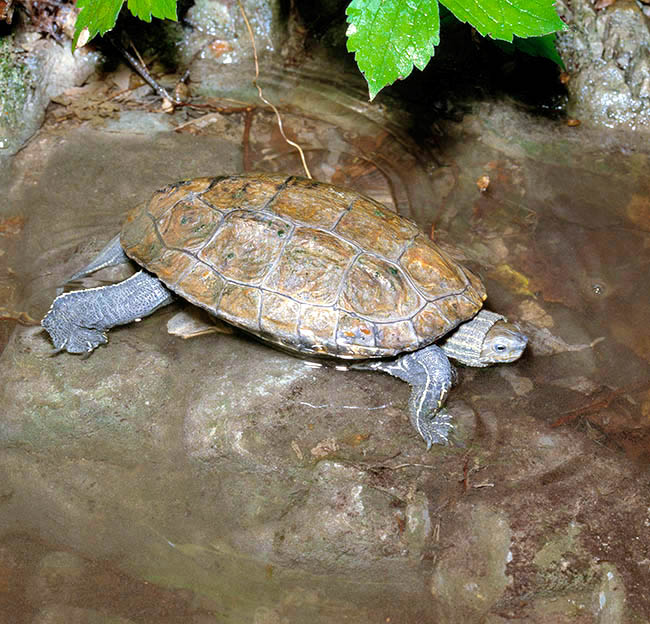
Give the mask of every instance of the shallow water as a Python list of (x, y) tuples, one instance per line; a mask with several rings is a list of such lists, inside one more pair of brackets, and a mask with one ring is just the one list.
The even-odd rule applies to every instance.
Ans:
[[(370, 374), (318, 369), (238, 335), (209, 335), (186, 342), (165, 333), (176, 306), (111, 334), (109, 343), (85, 361), (66, 354), (47, 359), (48, 341), (29, 324), (45, 314), (59, 284), (92, 257), (118, 229), (125, 211), (165, 184), (183, 178), (249, 170), (300, 172), (299, 159), (280, 137), (270, 112), (254, 111), (246, 143), (246, 115), (219, 115), (197, 135), (145, 129), (172, 123), (154, 114), (127, 114), (100, 127), (45, 129), (12, 162), (0, 215), (2, 287), (2, 403), (0, 480), (0, 620), (17, 622), (178, 622), (456, 621), (459, 613), (470, 622), (486, 615), (471, 592), (495, 598), (490, 613), (526, 614), (534, 622), (548, 616), (543, 596), (582, 605), (594, 617), (614, 613), (608, 621), (639, 621), (650, 614), (648, 561), (647, 466), (650, 450), (650, 155), (628, 137), (531, 118), (505, 103), (479, 105), (462, 122), (439, 123), (438, 150), (430, 152), (408, 136), (408, 117), (376, 115), (355, 93), (304, 80), (283, 123), (305, 148), (314, 177), (358, 189), (410, 217), (486, 279), (490, 307), (519, 322), (530, 337), (530, 348), (516, 365), (485, 370), (464, 370), (448, 404), (459, 424), (458, 447), (427, 452), (405, 417), (408, 389), (396, 379)], [(582, 537), (564, 548), (584, 582), (553, 585), (560, 557), (545, 565), (536, 549), (574, 528)], [(613, 574), (626, 589), (627, 611), (616, 611), (620, 595), (604, 586), (599, 575)], [(468, 535), (470, 564), (458, 554), (460, 528)], [(493, 560), (495, 568), (478, 573), (475, 560)], [(612, 606), (594, 607), (589, 600), (602, 593)], [(488, 191), (480, 192), (475, 181), (488, 174)], [(118, 270), (99, 277), (114, 280)]]

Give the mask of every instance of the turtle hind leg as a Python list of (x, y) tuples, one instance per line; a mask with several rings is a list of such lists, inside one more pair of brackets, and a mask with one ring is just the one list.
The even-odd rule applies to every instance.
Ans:
[(412, 389), (409, 401), (409, 412), (411, 423), (425, 441), (428, 449), (433, 444), (448, 444), (453, 425), (449, 414), (441, 410), (455, 379), (455, 372), (445, 353), (437, 345), (431, 345), (420, 350), (404, 354), (392, 361), (372, 361), (350, 367), (365, 370), (378, 370), (392, 375), (408, 383)]
[(156, 277), (144, 271), (140, 271), (128, 279), (113, 285), (65, 293), (57, 297), (41, 323), (50, 336), (57, 351), (67, 351), (71, 353), (89, 353), (98, 346), (107, 342), (106, 331), (115, 326), (129, 323), (149, 315), (159, 308), (172, 302), (174, 296)]

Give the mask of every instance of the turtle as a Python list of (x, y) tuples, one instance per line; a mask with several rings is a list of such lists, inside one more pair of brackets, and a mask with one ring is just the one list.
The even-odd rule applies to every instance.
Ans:
[(58, 353), (88, 354), (107, 340), (106, 330), (139, 319), (172, 302), (178, 296), (266, 342), (299, 356), (356, 360), (348, 368), (386, 372), (410, 384), (409, 416), (413, 425), (430, 448), (433, 443), (448, 444), (453, 424), (443, 405), (457, 375), (449, 359), (464, 365), (480, 367), (517, 360), (525, 349), (528, 338), (503, 316), (482, 308), (487, 295), (481, 279), (432, 242), (416, 223), (395, 213), (377, 201), (353, 191), (298, 176), (267, 174), (243, 174), (191, 179), (165, 186), (129, 212), (119, 235), (112, 239), (93, 261), (67, 281), (78, 279), (104, 267), (135, 261), (140, 270), (121, 283), (59, 294), (41, 322)]

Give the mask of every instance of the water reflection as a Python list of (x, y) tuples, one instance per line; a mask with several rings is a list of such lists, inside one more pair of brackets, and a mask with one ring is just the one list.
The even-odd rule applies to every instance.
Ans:
[[(75, 621), (208, 622), (454, 621), (454, 605), (477, 618), (478, 611), (454, 592), (456, 578), (469, 578), (481, 592), (515, 601), (532, 587), (541, 594), (549, 588), (537, 576), (525, 586), (526, 555), (574, 522), (591, 521), (589, 537), (579, 543), (584, 566), (607, 558), (632, 593), (643, 557), (637, 536), (646, 511), (642, 482), (628, 481), (627, 472), (647, 463), (649, 451), (650, 310), (648, 157), (639, 149), (629, 156), (601, 150), (599, 136), (521, 117), (505, 106), (442, 127), (446, 138), (438, 166), (395, 118), (381, 120), (355, 93), (303, 80), (284, 123), (305, 148), (314, 175), (367, 193), (409, 217), (486, 278), (490, 307), (520, 321), (531, 338), (529, 353), (513, 367), (463, 372), (448, 404), (457, 420), (462, 448), (425, 450), (411, 431), (404, 413), (409, 390), (390, 378), (305, 367), (303, 363), (238, 336), (210, 335), (186, 342), (165, 332), (173, 309), (112, 333), (110, 344), (85, 361), (65, 355), (46, 360), (47, 338), (14, 323), (21, 311), (36, 320), (46, 311), (57, 286), (91, 257), (117, 230), (125, 210), (174, 179), (251, 169), (300, 173), (299, 159), (280, 138), (271, 113), (222, 117), (197, 132), (134, 136), (82, 127), (59, 135), (45, 133), (16, 157), (0, 220), (3, 315), (2, 389), (0, 523), (0, 617), (13, 622)], [(459, 553), (479, 543), (483, 559), (495, 565), (482, 576), (464, 568)], [(564, 509), (550, 536), (543, 532), (549, 507)], [(600, 586), (592, 580), (571, 588), (585, 599)], [(623, 483), (627, 493), (626, 522), (616, 521)], [(491, 180), (481, 193), (475, 183), (484, 174)], [(634, 608), (643, 613), (649, 606), (637, 595)]]

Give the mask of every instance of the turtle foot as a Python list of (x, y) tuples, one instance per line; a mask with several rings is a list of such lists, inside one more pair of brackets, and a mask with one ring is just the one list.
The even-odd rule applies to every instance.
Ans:
[(413, 423), (415, 428), (424, 440), (427, 445), (427, 451), (431, 448), (433, 444), (450, 445), (450, 435), (453, 431), (454, 427), (451, 416), (445, 409), (436, 413), (435, 417), (425, 416), (418, 416)]
[(89, 354), (98, 346), (107, 342), (106, 332), (113, 327), (126, 324), (147, 316), (159, 308), (172, 302), (173, 297), (169, 290), (154, 276), (144, 271), (140, 271), (126, 280), (117, 284), (65, 293), (56, 298), (41, 323), (49, 334), (56, 349), (77, 354)]
[(55, 348), (51, 355), (55, 355), (63, 351), (74, 354), (89, 354), (99, 345), (107, 343), (107, 337), (101, 329), (83, 326), (82, 322), (84, 309), (70, 305), (71, 301), (67, 298), (74, 293), (69, 293), (55, 299), (50, 310), (43, 319), (41, 323), (49, 335)]

